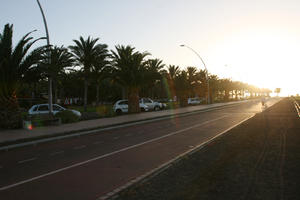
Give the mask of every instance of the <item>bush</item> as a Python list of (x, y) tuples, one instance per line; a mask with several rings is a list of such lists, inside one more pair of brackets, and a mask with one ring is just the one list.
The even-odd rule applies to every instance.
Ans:
[(115, 116), (115, 111), (114, 113), (112, 105), (99, 105), (101, 106), (97, 106), (96, 110), (100, 117), (110, 117)]
[(25, 115), (22, 119), (27, 121), (27, 120), (31, 121), (31, 123), (33, 127), (37, 127), (53, 125), (58, 125), (59, 123), (58, 118), (52, 114), (53, 115), (45, 114), (41, 114), (37, 115)]
[(73, 112), (69, 110), (65, 110), (61, 112), (60, 112), (55, 115), (55, 117), (61, 118), (61, 122), (64, 123), (71, 123), (79, 121), (79, 119), (80, 117), (73, 113)]
[(100, 115), (96, 112), (82, 112), (84, 113), (80, 113), (82, 114), (80, 120), (87, 120), (96, 119), (100, 118)]
[(13, 110), (7, 109), (0, 109), (0, 129), (16, 129), (21, 127), (22, 121), (22, 115), (20, 110), (16, 109), (11, 109)]

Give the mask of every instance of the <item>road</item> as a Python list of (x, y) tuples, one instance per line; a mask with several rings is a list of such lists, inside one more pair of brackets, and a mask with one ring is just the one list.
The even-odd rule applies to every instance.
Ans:
[[(37, 199), (88, 199), (95, 200), (117, 188), (163, 164), (183, 153), (189, 151), (199, 145), (252, 116), (256, 113), (263, 111), (259, 101), (252, 101), (236, 105), (221, 109), (180, 117), (115, 129), (81, 137), (57, 141), (34, 146), (31, 146), (0, 153), (0, 199), (4, 199), (9, 200), (28, 199), (32, 200)], [(276, 99), (272, 99), (267, 102), (269, 106), (276, 102)]]

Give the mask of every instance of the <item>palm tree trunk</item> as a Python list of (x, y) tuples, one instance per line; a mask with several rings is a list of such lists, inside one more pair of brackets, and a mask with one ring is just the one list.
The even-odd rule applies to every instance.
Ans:
[(99, 105), (99, 91), (100, 87), (98, 83), (96, 85), (96, 105)]
[(88, 82), (87, 78), (85, 78), (84, 83), (84, 112), (87, 112), (87, 100), (88, 86)]
[(140, 110), (139, 101), (139, 92), (138, 88), (134, 87), (130, 88), (129, 87), (128, 102), (128, 109), (129, 113), (138, 113), (142, 110)]
[(54, 88), (53, 86), (54, 90), (54, 104), (58, 103), (57, 102), (57, 96), (58, 98), (57, 91), (57, 81), (55, 80), (53, 80), (53, 82)]
[(225, 90), (225, 101), (228, 101), (229, 99), (229, 90)]
[(123, 85), (122, 88), (122, 99), (126, 99), (126, 89)]

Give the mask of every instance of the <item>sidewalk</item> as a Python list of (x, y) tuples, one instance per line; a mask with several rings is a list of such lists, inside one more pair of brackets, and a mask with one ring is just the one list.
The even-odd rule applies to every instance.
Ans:
[(207, 105), (192, 106), (188, 107), (180, 108), (172, 110), (165, 110), (154, 112), (146, 112), (137, 114), (133, 114), (125, 115), (109, 118), (104, 118), (92, 120), (82, 121), (75, 123), (68, 124), (64, 124), (57, 126), (38, 127), (31, 130), (22, 129), (12, 130), (8, 130), (0, 131), (0, 146), (4, 146), (17, 143), (21, 143), (27, 141), (39, 139), (47, 137), (53, 137), (61, 135), (65, 135), (73, 133), (91, 130), (107, 127), (112, 127), (118, 125), (130, 123), (139, 121), (143, 121), (158, 118), (180, 115), (185, 113), (189, 113), (211, 109), (240, 103), (249, 102), (249, 99), (244, 101), (240, 101), (224, 103), (218, 103)]

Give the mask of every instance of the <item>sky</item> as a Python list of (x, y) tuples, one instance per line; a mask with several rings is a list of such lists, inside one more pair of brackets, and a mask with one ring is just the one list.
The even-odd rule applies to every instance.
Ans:
[[(217, 75), (221, 78), (229, 78), (273, 90), (278, 87), (282, 89), (282, 95), (291, 95), (300, 94), (300, 0), (294, 0), (108, 0), (39, 0), (45, 12), (48, 25), (51, 44), (61, 46), (73, 45), (73, 39), (77, 39), (81, 36), (86, 37), (100, 38), (99, 42), (107, 44), (113, 51), (116, 45), (131, 45), (141, 52), (147, 51), (152, 55), (148, 58), (158, 58), (163, 60), (166, 65), (177, 65), (184, 69), (189, 66), (194, 66), (200, 69), (205, 69), (200, 59), (190, 50), (179, 45), (184, 44), (195, 50), (203, 59), (209, 72)], [(0, 0), (1, 5), (0, 20), (0, 31), (2, 32), (4, 25), (9, 23), (14, 25), (14, 42), (18, 41), (22, 36), (33, 30), (38, 30), (31, 35), (37, 38), (45, 35), (43, 20), (36, 0)], [(36, 45), (42, 45), (46, 41), (41, 41)]]

